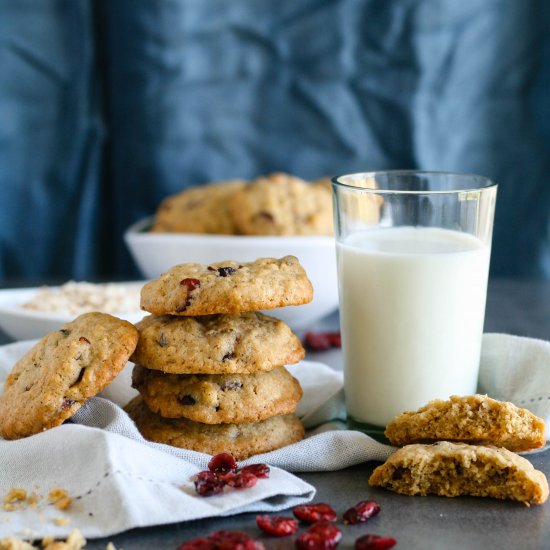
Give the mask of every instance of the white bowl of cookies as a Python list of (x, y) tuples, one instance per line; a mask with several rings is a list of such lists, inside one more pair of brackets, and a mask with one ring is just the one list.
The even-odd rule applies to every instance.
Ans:
[(163, 201), (154, 216), (135, 223), (124, 233), (126, 243), (143, 276), (154, 279), (175, 265), (190, 262), (209, 264), (226, 260), (249, 262), (261, 257), (277, 259), (291, 254), (299, 259), (313, 285), (314, 297), (311, 303), (300, 307), (290, 306), (270, 312), (280, 318), (296, 330), (306, 329), (318, 320), (334, 311), (338, 306), (335, 246), (333, 235), (332, 198), (328, 179), (308, 182), (289, 175), (277, 173), (248, 182), (240, 181), (221, 182), (190, 188)]

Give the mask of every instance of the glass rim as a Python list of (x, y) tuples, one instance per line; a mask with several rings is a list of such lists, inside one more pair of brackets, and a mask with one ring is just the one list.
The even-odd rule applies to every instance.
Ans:
[[(498, 187), (498, 183), (485, 176), (472, 173), (460, 172), (405, 169), (401, 170), (380, 170), (365, 172), (344, 173), (331, 178), (331, 183), (335, 186), (372, 193), (387, 195), (424, 195), (451, 194), (477, 192), (481, 192)], [(361, 187), (342, 182), (340, 179), (345, 177), (350, 178), (354, 177), (371, 178), (381, 174), (385, 174), (409, 176), (415, 175), (434, 176), (458, 176), (466, 178), (473, 178), (484, 181), (486, 183), (477, 187), (468, 187), (446, 190), (402, 190)]]

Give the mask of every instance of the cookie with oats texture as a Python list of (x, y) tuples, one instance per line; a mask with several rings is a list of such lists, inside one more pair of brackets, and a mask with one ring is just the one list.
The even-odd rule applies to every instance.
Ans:
[(74, 414), (85, 401), (105, 388), (125, 366), (138, 341), (138, 332), (132, 324), (105, 313), (94, 312), (84, 314), (64, 325), (62, 329), (48, 334), (17, 362), (6, 379), (0, 399), (0, 435), (7, 439), (18, 439), (36, 434), (59, 425)]
[(295, 256), (286, 256), (280, 259), (270, 258), (261, 258), (251, 262), (222, 261), (207, 265), (195, 263), (188, 263), (175, 266), (155, 280), (146, 284), (141, 290), (141, 308), (151, 313), (159, 315), (164, 314), (190, 316), (248, 312), (309, 303), (313, 297), (313, 288), (303, 268)]

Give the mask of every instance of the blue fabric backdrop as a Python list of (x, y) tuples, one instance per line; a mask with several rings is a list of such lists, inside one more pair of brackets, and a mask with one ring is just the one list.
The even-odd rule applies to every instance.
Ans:
[(288, 171), (307, 178), (350, 171), (392, 168), (416, 168), (473, 172), (494, 178), (500, 185), (494, 236), (492, 274), (504, 276), (550, 277), (550, 2), (543, 0), (0, 0), (0, 279), (47, 276), (84, 278), (130, 276), (136, 272), (121, 239), (125, 227), (153, 211), (161, 198), (185, 186), (218, 179), (254, 176), (276, 170)]

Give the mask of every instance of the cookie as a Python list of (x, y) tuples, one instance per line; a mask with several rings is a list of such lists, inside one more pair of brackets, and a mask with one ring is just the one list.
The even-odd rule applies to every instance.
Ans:
[(473, 395), (462, 397), (452, 395), (448, 401), (435, 400), (414, 412), (405, 412), (399, 415), (388, 424), (385, 434), (393, 445), (400, 446), (414, 443), (446, 440), (476, 444), (494, 445), (518, 452), (531, 450), (545, 445), (545, 422), (526, 409), (520, 408), (509, 402), (501, 402), (484, 395)]
[(489, 447), (447, 442), (439, 442), (431, 445), (414, 444), (401, 448), (382, 465), (376, 468), (369, 479), (369, 485), (384, 487), (395, 492), (406, 495), (424, 495), (432, 494), (449, 497), (465, 495), (517, 500), (526, 504), (542, 504), (547, 500), (549, 491), (546, 477), (542, 472), (535, 470), (530, 462), (505, 448), (489, 446)]
[(234, 234), (236, 230), (228, 209), (228, 198), (245, 186), (245, 182), (241, 180), (232, 180), (225, 182), (221, 182), (200, 186), (188, 188), (177, 194), (167, 197), (160, 205), (155, 216), (155, 222), (150, 231), (154, 232), (172, 232), (218, 234)]
[(229, 260), (206, 265), (195, 263), (182, 264), (172, 268), (157, 279), (146, 284), (141, 290), (141, 308), (151, 313), (189, 316), (246, 312), (309, 303), (313, 296), (313, 288), (303, 268), (295, 256), (287, 256), (281, 259), (263, 258), (247, 263), (241, 263)]
[(279, 366), (296, 363), (304, 357), (304, 350), (300, 340), (284, 322), (257, 312), (239, 314), (213, 315), (189, 317), (162, 315), (150, 315), (135, 325), (140, 334), (139, 342), (130, 360), (148, 368), (176, 374), (212, 374), (251, 373), (267, 371)]
[(221, 424), (214, 425), (195, 422), (185, 419), (165, 419), (151, 412), (139, 396), (128, 403), (124, 408), (136, 424), (143, 437), (149, 440), (173, 446), (197, 451), (214, 455), (221, 452), (227, 452), (231, 454), (238, 460), (243, 460), (253, 455), (268, 452), (299, 441), (304, 437), (304, 427), (298, 418), (293, 415), (277, 416), (255, 423)]
[(240, 189), (229, 198), (229, 212), (239, 233), (246, 235), (333, 235), (332, 197), (330, 187), (311, 184), (299, 178), (284, 173), (275, 173), (268, 176), (258, 178)]
[(292, 414), (302, 396), (301, 384), (282, 366), (266, 373), (252, 374), (206, 375), (181, 375), (167, 374), (137, 366), (133, 369), (132, 386), (138, 390), (150, 410), (166, 418), (187, 418), (194, 421), (210, 424), (229, 423), (257, 422), (273, 416)]
[(87, 399), (95, 395), (107, 386), (125, 366), (137, 343), (138, 333), (134, 326), (127, 322), (107, 314), (95, 312), (81, 315), (60, 330), (48, 334), (17, 362), (5, 381), (3, 393), (0, 397), (0, 435), (7, 439), (16, 439), (32, 435), (60, 424), (75, 413)]

